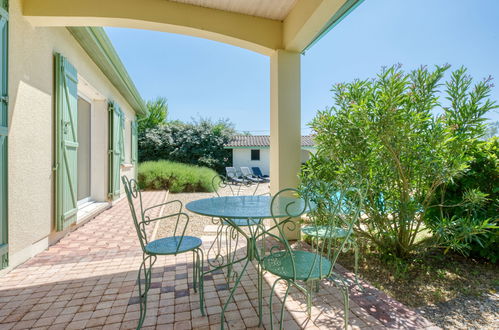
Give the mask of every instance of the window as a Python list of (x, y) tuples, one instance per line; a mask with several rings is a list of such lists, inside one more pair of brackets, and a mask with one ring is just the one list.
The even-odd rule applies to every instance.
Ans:
[(259, 161), (260, 159), (260, 150), (251, 150), (251, 160), (254, 161)]

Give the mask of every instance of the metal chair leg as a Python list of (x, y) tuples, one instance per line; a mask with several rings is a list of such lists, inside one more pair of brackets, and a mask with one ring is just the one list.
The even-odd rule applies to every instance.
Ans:
[(348, 328), (349, 318), (349, 286), (348, 284), (343, 277), (339, 276), (335, 276), (337, 277), (332, 278), (332, 283), (341, 290), (342, 296), (343, 296), (344, 308), (344, 326), (346, 330)]
[(349, 298), (348, 287), (343, 287), (341, 290), (343, 295), (344, 301), (344, 326), (346, 330), (348, 328), (349, 320)]
[(196, 249), (197, 266), (195, 270), (195, 273), (197, 273), (199, 297), (201, 314), (204, 316), (205, 315), (204, 306), (204, 279), (203, 275), (204, 269), (204, 253), (202, 249)]
[(263, 270), (260, 264), (259, 263), (257, 267), (258, 277), (258, 307), (259, 323), (259, 327), (263, 326), (262, 325), (263, 317)]
[(240, 282), (242, 277), (245, 273), (245, 271), (247, 267), (250, 262), (249, 259), (247, 259), (239, 274), (237, 274), (237, 277), (228, 297), (227, 296), (227, 300), (222, 309), (221, 316), (221, 329), (223, 330), (224, 329), (225, 317), (225, 312), (228, 306), (228, 305), (233, 297), (236, 290)]
[[(147, 295), (151, 285), (152, 271), (153, 266), (156, 261), (157, 257), (153, 255), (144, 255), (143, 261), (140, 266), (138, 276), (139, 292), (140, 308), (139, 321), (136, 329), (141, 329), (144, 322), (147, 311)], [(142, 283), (141, 276), (143, 272), (144, 278), (144, 283)]]
[(291, 285), (287, 280), (281, 278), (277, 278), (274, 282), (271, 288), (269, 304), (270, 306), (270, 322), (271, 330), (275, 329), (274, 328), (273, 319), (273, 298), (275, 290), (275, 288), (279, 281), (285, 281), (286, 283), (286, 290), (282, 303), (280, 315), (279, 326), (279, 330), (283, 330), (283, 319), (285, 304)]
[(227, 263), (227, 285), (230, 286), (230, 281), (232, 273), (232, 261), (233, 259), (231, 255), (232, 247), (232, 235), (231, 230), (232, 232), (232, 227), (228, 225), (227, 225), (225, 229), (225, 243), (226, 247)]
[(198, 273), (199, 262), (199, 258), (198, 254), (196, 250), (193, 250), (193, 286), (194, 292), (197, 292), (197, 286), (199, 271)]

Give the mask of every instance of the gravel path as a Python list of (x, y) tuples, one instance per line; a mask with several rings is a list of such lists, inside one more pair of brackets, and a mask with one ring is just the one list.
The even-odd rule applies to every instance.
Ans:
[(444, 329), (454, 330), (461, 329), (475, 329), (486, 330), (499, 329), (499, 294), (497, 293), (488, 293), (481, 297), (469, 296), (462, 296), (446, 302), (435, 305), (418, 308), (417, 311), (431, 321)]

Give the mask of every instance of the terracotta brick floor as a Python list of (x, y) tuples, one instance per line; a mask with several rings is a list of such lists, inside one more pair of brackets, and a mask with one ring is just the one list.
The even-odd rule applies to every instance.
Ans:
[[(47, 250), (0, 278), (0, 329), (135, 329), (139, 317), (136, 278), (142, 255), (130, 215), (126, 200), (121, 200), (112, 207), (68, 235)], [(230, 292), (222, 271), (205, 276), (205, 298), (208, 316), (201, 316), (199, 309), (199, 295), (192, 290), (192, 254), (185, 254), (174, 257), (160, 257), (154, 267), (147, 314), (143, 329), (218, 329), (220, 325), (220, 308)], [(427, 320), (363, 282), (364, 290), (359, 290), (354, 284), (351, 276), (341, 266), (337, 269), (351, 280), (350, 326), (354, 329), (399, 328), (414, 329), (435, 328)], [(325, 281), (314, 299), (311, 319), (306, 317), (304, 296), (292, 290), (286, 304), (284, 329), (331, 329), (342, 328), (343, 304), (340, 292)], [(240, 286), (236, 291), (234, 302), (229, 305), (226, 314), (227, 327), (233, 330), (258, 327), (257, 306), (257, 275), (255, 267), (250, 264)], [(166, 196), (164, 192), (148, 192), (143, 195), (145, 205), (154, 205), (162, 202)], [(269, 329), (270, 321), (269, 301), (270, 297), (270, 285), (264, 288), (264, 327)], [(274, 313), (280, 312), (280, 300), (284, 287), (279, 285), (274, 301)], [(205, 250), (209, 247), (213, 236), (203, 236)], [(266, 282), (272, 283), (273, 276), (265, 275)], [(235, 270), (239, 271), (243, 265), (236, 265)], [(238, 252), (244, 254), (244, 245)]]

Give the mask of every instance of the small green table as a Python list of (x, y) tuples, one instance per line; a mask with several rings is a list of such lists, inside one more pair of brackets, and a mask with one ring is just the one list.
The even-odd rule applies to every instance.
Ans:
[(186, 208), (190, 211), (198, 214), (213, 217), (218, 217), (226, 219), (244, 218), (251, 219), (280, 218), (287, 217), (291, 214), (298, 213), (298, 215), (302, 214), (305, 208), (305, 201), (299, 198), (279, 196), (274, 202), (273, 216), (270, 209), (272, 201), (272, 196), (262, 195), (264, 196), (236, 196), (216, 197), (203, 199), (192, 201), (186, 204)]
[[(280, 196), (276, 198), (272, 204), (273, 198), (270, 196), (227, 196), (202, 199), (187, 203), (185, 206), (191, 212), (206, 216), (219, 218), (239, 232), (247, 240), (247, 252), (244, 257), (203, 272), (203, 276), (219, 269), (233, 265), (233, 264), (245, 261), (244, 265), (240, 273), (238, 274), (229, 296), (222, 309), (221, 318), (221, 329), (224, 325), (224, 314), (227, 307), (231, 300), (250, 261), (255, 260), (257, 252), (256, 235), (258, 229), (265, 225), (260, 220), (272, 218), (289, 218), (290, 216), (297, 217), (308, 211), (307, 204), (303, 199), (291, 197)], [(255, 222), (255, 226), (247, 226), (241, 227), (236, 224), (242, 219), (247, 219)], [(242, 229), (248, 227), (248, 232)], [(271, 204), (274, 209), (271, 211)]]

